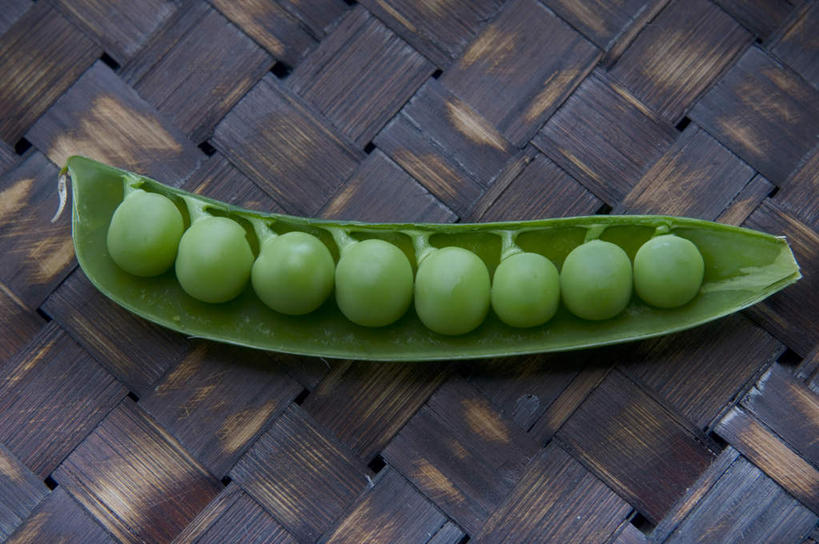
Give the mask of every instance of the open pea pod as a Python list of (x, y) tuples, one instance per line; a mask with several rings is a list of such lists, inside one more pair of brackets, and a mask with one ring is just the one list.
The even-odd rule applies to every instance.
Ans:
[[(801, 278), (799, 268), (786, 241), (782, 237), (701, 220), (663, 216), (595, 216), (477, 224), (374, 224), (314, 219), (250, 211), (172, 188), (150, 179), (75, 155), (62, 171), (70, 173), (73, 189), (73, 237), (78, 261), (88, 278), (100, 291), (120, 305), (150, 321), (191, 336), (262, 349), (315, 356), (381, 360), (420, 360), (477, 358), (580, 349), (652, 337), (686, 329), (744, 309)], [(505, 325), (491, 312), (476, 330), (456, 337), (434, 333), (421, 324), (412, 307), (399, 321), (381, 328), (366, 328), (346, 320), (331, 297), (318, 310), (303, 316), (282, 315), (263, 305), (249, 285), (236, 299), (218, 305), (201, 302), (184, 293), (172, 270), (151, 278), (136, 277), (121, 270), (109, 256), (105, 237), (114, 211), (123, 199), (125, 181), (136, 179), (146, 191), (161, 193), (179, 204), (197, 202), (211, 214), (228, 216), (246, 226), (253, 251), (259, 251), (252, 226), (261, 219), (279, 233), (295, 230), (313, 233), (326, 244), (337, 261), (339, 236), (357, 239), (381, 238), (405, 251), (415, 271), (417, 253), (429, 247), (461, 246), (479, 255), (492, 273), (511, 244), (524, 250), (545, 255), (559, 268), (571, 250), (594, 237), (617, 244), (633, 259), (638, 248), (655, 234), (668, 232), (692, 241), (703, 256), (705, 271), (702, 288), (692, 301), (675, 309), (656, 309), (633, 297), (624, 312), (606, 321), (588, 321), (575, 317), (562, 307), (547, 324), (532, 328), (515, 328)]]

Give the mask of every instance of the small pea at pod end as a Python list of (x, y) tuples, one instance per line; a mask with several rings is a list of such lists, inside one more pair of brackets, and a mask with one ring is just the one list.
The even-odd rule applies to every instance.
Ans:
[(684, 238), (669, 234), (655, 237), (644, 243), (636, 253), (634, 261), (634, 285), (638, 296), (647, 303), (655, 307), (667, 309), (679, 307), (691, 301), (698, 293), (704, 277), (704, 261), (695, 244)]
[(335, 270), (336, 302), (342, 313), (352, 322), (366, 327), (379, 327), (388, 325), (396, 321), (405, 314), (412, 301), (413, 283), (412, 267), (404, 252), (391, 243), (377, 239), (359, 241), (344, 249)]
[(417, 315), (426, 327), (440, 334), (457, 335), (468, 333), (478, 327), (486, 317), (490, 304), (490, 282), (489, 273), (483, 260), (471, 251), (457, 247), (445, 247), (431, 252), (420, 264), (416, 274), (415, 293), (415, 307)]
[(566, 306), (571, 313), (581, 318), (589, 320), (605, 320), (616, 316), (626, 308), (631, 297), (633, 280), (631, 263), (625, 251), (615, 244), (600, 240), (593, 240), (577, 247), (569, 253), (564, 261), (560, 274), (561, 296)]
[(114, 212), (109, 227), (106, 240), (108, 252), (113, 260), (121, 269), (135, 276), (149, 277), (161, 274), (172, 266), (184, 228), (182, 215), (172, 201), (163, 195), (136, 189), (127, 195)]
[(238, 296), (244, 289), (249, 279), (253, 262), (253, 255), (244, 230), (237, 222), (224, 217), (212, 216), (195, 221), (184, 234), (180, 242), (175, 267), (177, 279), (185, 292), (196, 299), (210, 303), (219, 303), (228, 301)]
[(295, 231), (269, 238), (262, 244), (259, 255), (253, 265), (251, 273), (251, 281), (255, 292), (264, 303), (273, 310), (290, 315), (302, 315), (314, 311), (325, 301), (332, 291), (334, 279), (334, 262), (329, 250), (318, 238), (308, 233)]
[(496, 268), (491, 287), (491, 303), (493, 311), (507, 325), (524, 328), (542, 325), (551, 319), (557, 311), (560, 295), (559, 273), (553, 263), (545, 257), (539, 254), (526, 252), (513, 255), (503, 260)]

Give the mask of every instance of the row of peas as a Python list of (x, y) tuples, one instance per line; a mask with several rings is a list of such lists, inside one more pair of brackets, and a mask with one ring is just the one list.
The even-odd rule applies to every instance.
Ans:
[(114, 212), (107, 235), (107, 250), (116, 264), (127, 273), (147, 277), (160, 275), (174, 265), (177, 279), (185, 293), (207, 303), (222, 303), (237, 297), (250, 281), (257, 296), (273, 310), (290, 315), (306, 315), (321, 306), (334, 290), (338, 307), (351, 322), (368, 327), (387, 326), (402, 317), (414, 301), (416, 314), (429, 330), (453, 336), (466, 333), (481, 325), (491, 307), (500, 320), (513, 327), (541, 326), (554, 316), (561, 300), (571, 313), (586, 320), (605, 320), (622, 313), (631, 299), (633, 289), (645, 303), (662, 309), (683, 306), (696, 296), (703, 281), (704, 262), (694, 243), (669, 233), (653, 237), (639, 248), (632, 263), (625, 251), (614, 243), (594, 239), (575, 248), (567, 256), (560, 272), (547, 257), (518, 249), (505, 253), (492, 279), (484, 261), (474, 253), (460, 247), (429, 248), (417, 254), (418, 266), (414, 277), (408, 257), (396, 245), (377, 239), (358, 241), (341, 232), (333, 232), (342, 254), (336, 264), (327, 246), (312, 234), (296, 231), (278, 235), (260, 220), (253, 224), (260, 246), (255, 259), (244, 228), (232, 219), (207, 213), (204, 203), (185, 196), (192, 223), (186, 230), (181, 212), (169, 197), (127, 185), (125, 198)]

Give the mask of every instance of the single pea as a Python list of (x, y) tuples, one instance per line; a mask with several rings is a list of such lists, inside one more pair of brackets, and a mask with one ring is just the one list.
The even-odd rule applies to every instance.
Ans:
[(634, 261), (634, 285), (638, 296), (648, 304), (661, 308), (673, 308), (681, 306), (693, 299), (699, 291), (704, 275), (704, 261), (697, 247), (689, 240), (670, 234), (653, 238), (644, 243), (637, 252)]
[(141, 189), (136, 189), (127, 195), (114, 212), (107, 233), (107, 246), (110, 256), (119, 267), (130, 274), (146, 277), (155, 276), (165, 272), (173, 264), (184, 228), (182, 215), (170, 199), (160, 194), (147, 192)]
[(569, 253), (565, 260), (560, 274), (561, 294), (563, 300), (570, 312), (579, 317), (590, 320), (604, 320), (614, 317), (625, 309), (631, 297), (632, 285), (632, 275), (631, 264), (627, 255), (619, 246), (609, 242), (594, 239), (577, 247)]
[(248, 281), (253, 261), (253, 255), (244, 230), (236, 221), (223, 217), (206, 217), (194, 222), (181, 238), (175, 267), (177, 278), (184, 291), (193, 297), (202, 301), (212, 303), (225, 302), (234, 298), (241, 293)]
[(415, 297), (415, 308), (420, 319), (426, 327), (441, 334), (454, 335), (464, 334), (478, 327), (486, 317), (490, 303), (490, 282), (489, 273), (485, 264), (475, 253), (459, 247), (448, 247), (434, 250), (421, 263), (416, 274)]
[(497, 316), (506, 324), (516, 327), (533, 327), (543, 324), (553, 317), (558, 307), (560, 291), (559, 274), (553, 263), (547, 258), (539, 254), (526, 252), (513, 255), (503, 260), (496, 269), (491, 288), (491, 305)]
[(407, 310), (411, 302), (413, 282), (412, 268), (405, 254), (395, 245), (379, 239), (371, 239), (358, 242), (344, 249), (335, 270), (336, 301), (343, 314), (351, 321), (361, 326), (376, 327), (389, 325), (399, 319)]
[(290, 315), (301, 315), (311, 312), (317, 308), (326, 300), (333, 288), (334, 262), (329, 250), (318, 238), (308, 233), (295, 231), (269, 238), (263, 242), (259, 255), (253, 265), (251, 273), (251, 279), (254, 290), (261, 300), (273, 310)]

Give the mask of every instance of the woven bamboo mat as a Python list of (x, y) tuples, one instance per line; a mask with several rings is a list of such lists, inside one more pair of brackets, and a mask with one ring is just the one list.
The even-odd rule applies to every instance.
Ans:
[[(800, 0), (360, 0), (137, 0), (0, 0), (0, 539), (16, 543), (496, 543), (816, 543), (819, 508), (819, 50), (819, 3)], [(805, 279), (752, 309), (685, 333), (608, 349), (453, 364), (380, 364), (283, 356), (193, 340), (149, 324), (116, 307), (93, 288), (74, 260), (68, 213), (51, 225), (58, 168), (75, 152), (247, 207), (335, 218), (451, 222), (613, 213), (668, 213), (744, 225), (789, 237)]]

